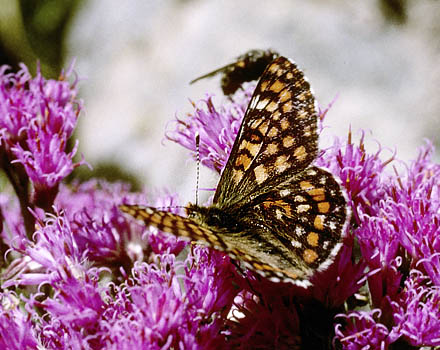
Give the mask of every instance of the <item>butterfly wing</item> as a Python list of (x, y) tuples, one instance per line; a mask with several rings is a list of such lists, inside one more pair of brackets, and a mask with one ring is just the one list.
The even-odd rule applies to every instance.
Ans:
[(265, 69), (275, 58), (280, 57), (278, 53), (272, 50), (251, 50), (238, 57), (236, 62), (229, 69), (225, 71), (222, 77), (221, 84), (222, 91), (226, 95), (231, 95), (237, 91), (242, 86), (244, 82), (250, 82), (248, 81), (258, 80), (265, 70)]
[(293, 261), (289, 261), (270, 240), (271, 237), (263, 237), (270, 234), (265, 231), (259, 232), (256, 230), (241, 232), (233, 235), (223, 230), (217, 230), (213, 227), (203, 227), (200, 222), (168, 212), (155, 209), (156, 208), (136, 205), (121, 205), (119, 208), (124, 212), (143, 222), (147, 226), (154, 226), (160, 230), (191, 241), (225, 252), (233, 259), (239, 262), (243, 262), (245, 266), (265, 277), (277, 282), (281, 280), (294, 282), (306, 286), (311, 284), (303, 280), (306, 275), (303, 267), (298, 265)]
[(255, 227), (265, 232), (261, 240), (268, 240), (277, 250), (277, 254), (286, 256), (286, 260), (290, 261), (296, 265), (303, 273), (302, 277), (310, 276), (315, 270), (322, 270), (331, 262), (341, 245), (341, 239), (346, 229), (348, 218), (347, 202), (339, 184), (329, 172), (317, 167), (310, 167), (269, 191), (256, 199), (246, 207), (240, 209), (239, 215), (248, 227)]
[[(169, 212), (156, 209), (157, 208), (138, 205), (126, 205), (124, 204), (119, 206), (119, 209), (135, 218), (136, 219), (143, 222), (147, 227), (152, 226), (164, 232), (170, 233), (178, 237), (186, 238), (192, 241), (203, 243), (220, 250), (226, 250), (226, 246), (221, 241), (216, 240), (215, 235), (212, 230), (201, 226), (195, 221), (189, 218), (185, 217)], [(217, 241), (219, 243), (214, 244)]]
[(278, 57), (267, 68), (260, 79), (247, 110), (227, 163), (222, 175), (213, 201), (220, 208), (234, 206), (238, 201), (249, 200), (271, 187), (283, 182), (294, 174), (303, 170), (315, 159), (317, 152), (317, 116), (314, 98), (309, 84), (305, 79), (303, 74), (294, 63), (283, 57)]

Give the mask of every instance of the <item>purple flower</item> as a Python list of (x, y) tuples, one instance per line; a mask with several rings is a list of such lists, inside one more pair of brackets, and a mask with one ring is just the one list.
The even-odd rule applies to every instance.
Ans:
[(48, 322), (42, 322), (43, 326), (58, 324), (62, 324), (65, 328), (70, 328), (75, 331), (81, 332), (85, 335), (93, 336), (96, 332), (106, 306), (101, 296), (103, 289), (98, 286), (99, 271), (91, 269), (81, 277), (70, 276), (60, 283), (53, 283), (52, 286), (55, 291), (54, 295), (41, 302), (34, 299), (28, 300), (28, 305), (44, 309), (47, 313)]
[[(421, 149), (418, 157), (409, 167), (405, 175), (396, 175), (397, 179), (389, 182), (387, 205), (382, 208), (383, 215), (387, 217), (387, 221), (393, 226), (401, 246), (405, 249), (412, 261), (411, 268), (420, 260), (422, 266), (426, 264), (427, 271), (433, 279), (438, 281), (438, 276), (429, 266), (435, 259), (436, 254), (440, 253), (440, 197), (440, 184), (438, 180), (440, 173), (440, 166), (432, 161), (433, 145), (429, 143)], [(425, 263), (425, 258), (431, 259)]]
[[(120, 203), (146, 204), (181, 214), (176, 196), (167, 192), (131, 192), (128, 185), (94, 180), (66, 185), (60, 182), (78, 164), (71, 160), (77, 148), (67, 149), (66, 144), (74, 129), (81, 106), (76, 97), (76, 83), (70, 84), (62, 78), (56, 81), (44, 79), (38, 71), (34, 79), (23, 66), (19, 73), (8, 73), (6, 66), (0, 69), (0, 142), (1, 164), (17, 195), (16, 201), (5, 191), (0, 198), (2, 225), (0, 250), (7, 258), (3, 269), (0, 316), (0, 347), (7, 349), (110, 349), (121, 350), (137, 348), (160, 349), (317, 349), (334, 347), (352, 350), (431, 346), (440, 346), (440, 290), (439, 190), (440, 166), (432, 160), (433, 148), (431, 143), (422, 148), (417, 159), (409, 164), (397, 161), (394, 154), (389, 161), (382, 161), (383, 149), (369, 152), (364, 145), (364, 133), (358, 145), (351, 142), (351, 130), (347, 139), (335, 139), (332, 145), (320, 153), (315, 163), (330, 170), (345, 190), (353, 216), (344, 235), (342, 247), (325, 270), (316, 272), (308, 287), (284, 283), (274, 283), (242, 267), (225, 253), (192, 244), (129, 219), (117, 209)], [(213, 97), (208, 95), (189, 116), (175, 121), (175, 130), (168, 130), (167, 137), (190, 150), (194, 157), (196, 134), (200, 135), (201, 163), (220, 173), (225, 165), (255, 85), (250, 84), (219, 106), (214, 105)], [(387, 165), (391, 161), (400, 165), (399, 170), (389, 171)], [(186, 257), (175, 257), (187, 246)], [(360, 305), (362, 294), (369, 296)], [(326, 111), (319, 112), (322, 123)], [(32, 193), (26, 192), (31, 182)], [(15, 287), (17, 295), (9, 291)]]
[(177, 212), (177, 196), (165, 191), (158, 192), (148, 196), (143, 193), (130, 192), (128, 184), (116, 183), (111, 184), (104, 181), (91, 180), (82, 184), (73, 184), (69, 186), (61, 186), (59, 194), (56, 201), (56, 205), (64, 209), (72, 225), (73, 234), (80, 250), (87, 251), (87, 258), (100, 266), (123, 268), (127, 274), (130, 270), (134, 261), (148, 260), (151, 253), (159, 254), (167, 251), (177, 255), (188, 243), (176, 237), (145, 226), (127, 218), (117, 207), (122, 203), (134, 203), (147, 204), (163, 208), (170, 208), (172, 212)]
[[(148, 241), (149, 247), (155, 254), (170, 253), (176, 255), (176, 256), (187, 246), (188, 242), (173, 235), (163, 232), (152, 227), (150, 227), (146, 233), (146, 237)], [(154, 207), (169, 211), (176, 214), (183, 214), (181, 208), (178, 204), (178, 196), (170, 193), (167, 191), (156, 192), (154, 196), (156, 200), (152, 201)]]
[(7, 292), (3, 293), (0, 292), (0, 349), (10, 350), (37, 349), (39, 344), (38, 340), (38, 335), (34, 329), (32, 321), (30, 317), (21, 311), (19, 305), (20, 301), (14, 293)]
[(27, 149), (23, 148), (20, 144), (15, 145), (11, 150), (16, 159), (11, 163), (21, 163), (24, 167), (26, 172), (34, 187), (33, 202), (38, 206), (45, 208), (47, 203), (52, 203), (58, 191), (58, 186), (62, 179), (66, 177), (78, 166), (85, 163), (83, 161), (76, 163), (72, 162), (78, 146), (77, 142), (72, 151), (68, 153), (65, 152), (67, 139), (57, 134), (49, 134), (40, 129), (30, 125), (27, 130), (29, 138), (27, 141)]
[[(67, 144), (76, 124), (82, 105), (76, 97), (77, 93), (76, 82), (71, 84), (64, 79), (72, 73), (70, 68), (66, 74), (62, 73), (59, 80), (48, 80), (43, 78), (38, 68), (36, 77), (32, 78), (25, 66), (21, 64), (21, 70), (17, 73), (8, 73), (9, 67), (5, 66), (0, 67), (0, 142), (2, 157), (1, 163), (19, 198), (23, 208), (34, 205), (50, 211), (58, 190), (58, 186), (62, 179), (71, 173), (74, 168), (84, 163), (83, 161), (77, 162), (72, 161), (77, 149), (77, 143), (72, 150), (67, 150)], [(27, 194), (27, 183), (30, 179), (33, 185), (32, 194)], [(22, 167), (13, 164), (20, 163)], [(29, 230), (29, 223), (26, 223)]]
[(410, 344), (414, 346), (440, 346), (440, 287), (432, 285), (428, 277), (423, 276), (419, 271), (413, 270), (410, 276), (405, 282), (405, 287), (397, 300), (392, 302), (393, 316), (395, 324), (394, 331), (397, 335), (401, 336)]
[(21, 65), (21, 69), (17, 74), (7, 73), (9, 67), (5, 65), (0, 67), (0, 107), (1, 115), (0, 122), (2, 146), (7, 146), (23, 139), (24, 130), (27, 126), (32, 118), (33, 112), (36, 108), (36, 102), (31, 91), (28, 87), (29, 82), (32, 81), (26, 66)]
[(71, 225), (73, 235), (79, 250), (87, 253), (87, 258), (100, 266), (114, 267), (118, 269), (122, 266), (127, 273), (134, 261), (143, 259), (143, 251), (146, 245), (141, 239), (143, 228), (135, 223), (129, 223), (125, 217), (117, 208), (124, 197), (129, 196), (137, 198), (142, 198), (141, 194), (130, 193), (128, 184), (117, 183), (111, 184), (104, 181), (93, 180), (80, 184), (74, 183), (69, 186), (61, 186), (60, 191), (55, 203), (58, 207), (63, 209)]
[(228, 336), (232, 348), (249, 349), (300, 349), (302, 345), (303, 341), (300, 330), (300, 321), (295, 304), (294, 297), (281, 288), (274, 288), (273, 285), (270, 291), (262, 295), (258, 296), (251, 292), (243, 293), (237, 300), (236, 306), (232, 311), (231, 316), (228, 321), (230, 332)]
[(200, 101), (197, 105), (193, 103), (195, 111), (191, 113), (184, 119), (176, 118), (172, 128), (166, 134), (166, 138), (177, 143), (190, 150), (194, 160), (196, 157), (196, 134), (200, 134), (200, 146), (199, 150), (201, 163), (211, 169), (219, 173), (225, 166), (240, 126), (243, 117), (253, 92), (255, 88), (255, 84), (246, 84), (245, 90), (240, 90), (232, 96), (230, 101), (223, 104), (219, 107), (214, 106), (213, 95), (208, 95), (205, 99)]
[(5, 244), (8, 248), (13, 247), (20, 249), (24, 249), (26, 241), (27, 242), (25, 229), (18, 201), (6, 191), (0, 194), (0, 206), (2, 226), (1, 238)]
[[(106, 304), (102, 298), (102, 293), (106, 290), (98, 285), (99, 270), (91, 269), (82, 276), (70, 276), (66, 279), (52, 284), (51, 287), (54, 292), (52, 296), (42, 293), (31, 294), (30, 298), (27, 301), (27, 309), (33, 317), (35, 323), (34, 330), (39, 336), (40, 341), (49, 349), (97, 349), (102, 348), (102, 343), (101, 334), (99, 334), (101, 320), (105, 311)], [(35, 310), (43, 310), (46, 312), (42, 317)]]
[[(59, 214), (55, 215), (49, 214), (45, 221), (40, 223), (40, 228), (34, 233), (34, 242), (29, 242), (21, 253), (23, 254), (21, 268), (17, 275), (12, 279), (6, 280), (2, 287), (8, 287), (12, 285), (38, 285), (44, 283), (55, 284), (61, 281), (67, 280), (72, 276), (79, 276), (84, 274), (85, 268), (82, 263), (85, 258), (84, 251), (80, 251), (73, 236), (70, 223), (65, 217)], [(10, 276), (12, 271), (8, 271)]]
[(184, 279), (185, 290), (187, 291), (187, 297), (190, 303), (194, 305), (199, 310), (203, 310), (204, 314), (209, 314), (223, 310), (228, 310), (231, 306), (235, 297), (238, 292), (237, 288), (232, 287), (233, 283), (238, 277), (234, 267), (231, 263), (229, 257), (223, 253), (199, 246), (192, 249), (192, 254), (187, 258), (185, 271), (188, 278)]
[(357, 223), (361, 222), (359, 216), (363, 213), (371, 214), (375, 204), (383, 197), (382, 179), (386, 165), (390, 163), (394, 158), (392, 157), (387, 161), (381, 161), (380, 156), (382, 151), (381, 147), (375, 154), (370, 154), (366, 151), (364, 143), (364, 134), (363, 132), (358, 145), (353, 144), (351, 140), (351, 131), (350, 129), (347, 141), (335, 138), (332, 146), (324, 150), (318, 157), (315, 162), (316, 165), (326, 168), (341, 181), (341, 185), (345, 187), (348, 198), (348, 202), (354, 219)]
[(343, 331), (340, 323), (335, 325), (335, 336), (334, 341), (341, 344), (343, 350), (362, 350), (366, 349), (377, 350), (383, 350), (388, 348), (388, 345), (397, 339), (389, 339), (389, 331), (385, 325), (377, 321), (381, 314), (380, 310), (376, 309), (369, 312), (352, 312), (347, 315), (341, 314), (337, 316), (345, 320), (346, 325)]
[(0, 66), (0, 101), (1, 111), (0, 126), (2, 130), (3, 141), (14, 144), (26, 134), (26, 129), (30, 123), (34, 123), (42, 127), (46, 132), (54, 134), (65, 134), (67, 139), (71, 136), (77, 121), (82, 105), (81, 101), (76, 99), (77, 92), (76, 87), (76, 81), (72, 84), (65, 80), (71, 73), (73, 66), (66, 72), (62, 72), (58, 80), (45, 79), (38, 68), (36, 77), (32, 78), (26, 66), (21, 64), (21, 70), (15, 74), (7, 73), (9, 66)]
[(357, 262), (352, 261), (353, 252), (354, 238), (351, 234), (344, 238), (344, 243), (332, 264), (326, 270), (317, 273), (311, 278), (312, 286), (309, 293), (314, 298), (330, 309), (336, 309), (342, 306), (344, 302), (361, 288), (367, 265), (363, 259)]
[[(133, 277), (127, 281), (125, 288), (116, 287), (116, 294), (106, 311), (102, 323), (106, 336), (106, 348), (113, 349), (126, 349), (146, 347), (150, 349), (167, 349), (171, 348), (192, 349), (202, 349), (225, 348), (225, 337), (222, 333), (226, 314), (231, 306), (235, 295), (229, 292), (226, 296), (223, 291), (228, 291), (229, 281), (223, 276), (231, 276), (231, 271), (227, 264), (225, 269), (215, 263), (219, 260), (225, 260), (219, 254), (212, 263), (202, 256), (206, 254), (211, 256), (211, 252), (203, 248), (197, 247), (193, 249), (197, 255), (190, 254), (185, 262), (176, 262), (174, 255), (164, 254), (157, 258), (157, 263), (160, 259), (160, 265), (136, 264), (133, 270)], [(177, 272), (186, 266), (183, 276)], [(185, 290), (182, 290), (182, 282), (185, 282)], [(200, 278), (202, 273), (206, 278)], [(200, 256), (202, 260), (195, 260)]]

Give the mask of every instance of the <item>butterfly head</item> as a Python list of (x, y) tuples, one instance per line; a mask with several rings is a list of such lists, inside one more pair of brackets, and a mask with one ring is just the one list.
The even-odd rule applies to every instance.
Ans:
[(193, 204), (189, 204), (186, 208), (187, 216), (203, 226), (218, 230), (222, 230), (233, 233), (234, 232), (238, 232), (243, 230), (243, 228), (235, 218), (223, 210), (218, 209), (214, 206), (206, 207), (201, 207), (197, 205)]

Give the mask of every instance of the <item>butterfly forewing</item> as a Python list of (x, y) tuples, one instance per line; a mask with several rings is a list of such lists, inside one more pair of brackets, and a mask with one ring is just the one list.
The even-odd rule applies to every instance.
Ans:
[(137, 205), (121, 205), (119, 208), (124, 212), (143, 222), (147, 226), (153, 226), (164, 232), (170, 233), (176, 236), (186, 238), (189, 240), (204, 244), (220, 250), (226, 251), (228, 250), (225, 243), (210, 229), (201, 226), (200, 223), (188, 218), (165, 211), (155, 209), (157, 208)]
[[(233, 233), (214, 227), (205, 227), (206, 223), (199, 220), (195, 220), (151, 207), (136, 205), (121, 205), (120, 209), (124, 212), (143, 222), (147, 226), (154, 226), (160, 230), (191, 241), (223, 251), (233, 259), (243, 262), (245, 266), (267, 278), (277, 282), (281, 280), (295, 282), (302, 280), (310, 275), (305, 265), (299, 259), (292, 259), (293, 254), (276, 240), (274, 240), (271, 234), (265, 230), (254, 229)], [(301, 282), (302, 285), (307, 286), (309, 282)]]
[(242, 124), (225, 168), (223, 172), (213, 201), (220, 207), (235, 205), (240, 201), (250, 199), (249, 194), (253, 196), (265, 191), (265, 187), (273, 187), (307, 167), (316, 158), (317, 146), (317, 117), (314, 98), (309, 84), (305, 79), (303, 74), (294, 63), (283, 57), (279, 57), (270, 64), (260, 79), (245, 115)]

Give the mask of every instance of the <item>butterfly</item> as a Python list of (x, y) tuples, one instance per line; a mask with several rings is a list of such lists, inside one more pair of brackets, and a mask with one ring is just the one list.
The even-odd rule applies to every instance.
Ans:
[(309, 279), (316, 271), (323, 270), (330, 264), (339, 249), (348, 219), (348, 210), (345, 196), (338, 182), (331, 173), (312, 164), (318, 153), (317, 109), (310, 85), (296, 65), (285, 57), (278, 57), (270, 63), (260, 78), (250, 102), (220, 180), (211, 205), (207, 207), (190, 204), (186, 207), (187, 218), (151, 207), (133, 205), (121, 205), (120, 209), (149, 226), (225, 252), (237, 262), (241, 262), (248, 268), (276, 282), (285, 281), (305, 286), (310, 285)]
[(225, 95), (232, 95), (240, 88), (243, 83), (259, 79), (265, 69), (275, 58), (279, 57), (278, 53), (269, 49), (267, 50), (251, 50), (236, 58), (236, 61), (197, 78), (191, 81), (190, 84), (198, 81), (202, 79), (214, 76), (218, 74), (222, 74), (221, 85), (222, 90)]

